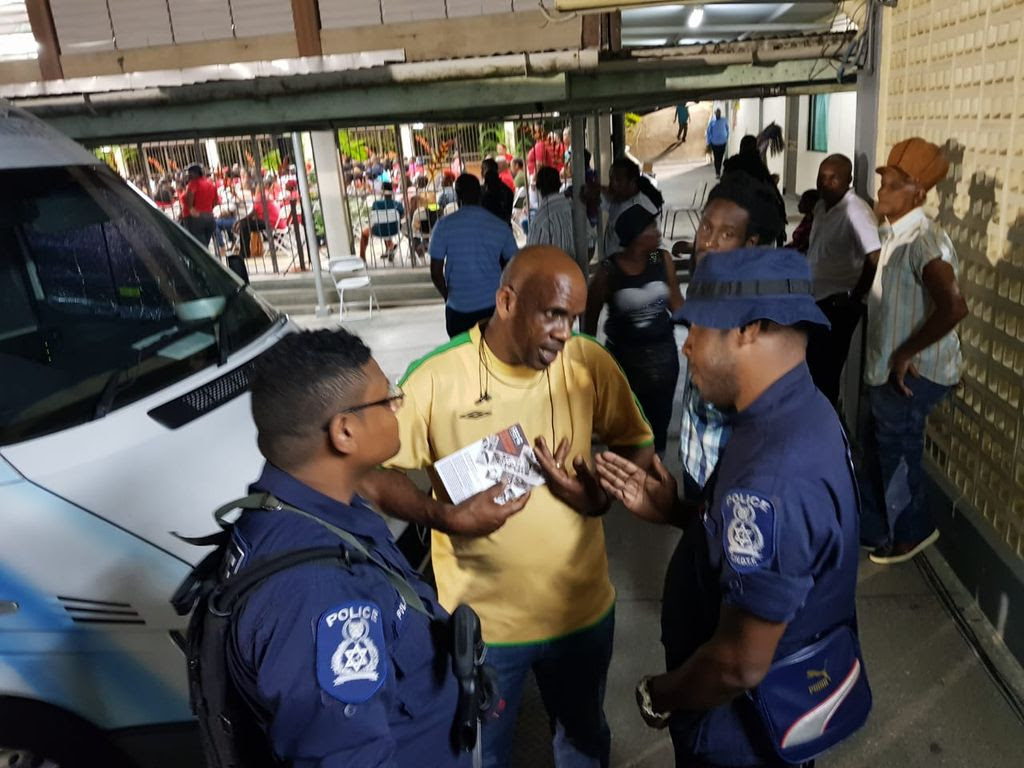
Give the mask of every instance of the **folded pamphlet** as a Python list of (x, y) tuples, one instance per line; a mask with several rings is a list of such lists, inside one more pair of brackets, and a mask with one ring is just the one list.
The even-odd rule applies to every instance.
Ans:
[(434, 469), (444, 486), (451, 501), (456, 504), (501, 482), (506, 484), (504, 492), (496, 500), (502, 504), (520, 497), (531, 489), (544, 483), (533, 449), (520, 425), (515, 424), (495, 434), (489, 435), (437, 461), (434, 465)]

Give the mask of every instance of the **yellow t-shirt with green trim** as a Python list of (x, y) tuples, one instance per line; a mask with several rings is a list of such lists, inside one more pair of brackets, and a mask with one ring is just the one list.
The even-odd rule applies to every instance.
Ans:
[[(501, 363), (482, 343), (478, 326), (412, 364), (401, 383), (406, 398), (398, 415), (402, 447), (386, 466), (405, 470), (422, 468), (490, 434), (519, 422), (531, 443), (542, 435), (553, 449), (564, 438), (571, 440), (567, 467), (575, 456), (583, 455), (591, 463), (591, 438), (612, 446), (640, 446), (652, 444), (652, 433), (619, 367), (607, 351), (592, 338), (573, 335), (555, 361), (544, 371)], [(460, 603), (469, 603), (481, 617), (484, 640), (489, 643), (527, 643), (557, 638), (596, 623), (612, 608), (615, 594), (609, 578), (602, 519), (584, 517), (553, 497), (546, 486), (535, 488), (526, 507), (488, 537), (466, 537), (432, 533), (432, 558), (441, 603), (450, 611)], [(490, 399), (478, 402), (486, 391)]]

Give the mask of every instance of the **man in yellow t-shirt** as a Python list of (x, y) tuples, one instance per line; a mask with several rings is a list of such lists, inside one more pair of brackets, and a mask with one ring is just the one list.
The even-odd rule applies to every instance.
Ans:
[[(363, 490), (388, 514), (432, 527), (433, 565), (442, 604), (449, 609), (466, 602), (480, 615), (489, 664), (497, 670), (506, 710), (483, 731), (484, 766), (496, 768), (506, 765), (525, 676), (532, 668), (555, 729), (554, 748), (556, 766), (608, 766), (611, 734), (603, 713), (603, 698), (614, 628), (614, 591), (609, 579), (602, 520), (610, 501), (589, 470), (592, 437), (646, 467), (653, 453), (652, 433), (618, 365), (598, 342), (572, 333), (572, 325), (585, 308), (586, 288), (580, 268), (563, 251), (538, 245), (521, 250), (502, 275), (494, 317), (412, 364), (402, 381), (406, 404), (399, 415), (402, 448)], [(518, 422), (533, 442), (547, 483), (513, 502), (496, 504), (497, 487), (454, 505), (426, 496), (397, 470), (423, 468), (467, 445)]]

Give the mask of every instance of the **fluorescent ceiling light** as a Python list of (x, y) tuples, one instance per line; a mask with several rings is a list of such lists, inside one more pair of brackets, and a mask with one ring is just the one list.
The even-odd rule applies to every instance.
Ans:
[(687, 27), (691, 29), (696, 29), (702, 24), (704, 16), (704, 10), (702, 6), (696, 6), (690, 14), (687, 20)]

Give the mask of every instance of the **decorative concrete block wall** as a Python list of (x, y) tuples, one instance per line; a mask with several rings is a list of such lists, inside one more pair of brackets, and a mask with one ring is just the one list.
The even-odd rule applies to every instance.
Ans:
[(967, 501), (979, 511), (1017, 557), (1024, 557), (1024, 423), (1022, 400), (1024, 381), (1024, 0), (900, 0), (898, 8), (885, 10), (879, 112), (878, 157), (881, 162), (895, 142), (917, 134), (946, 147), (953, 164), (949, 175), (930, 195), (928, 205), (955, 242), (961, 264), (960, 284), (970, 307), (970, 317), (961, 325), (961, 339), (966, 362), (962, 387), (931, 417), (927, 453)]

